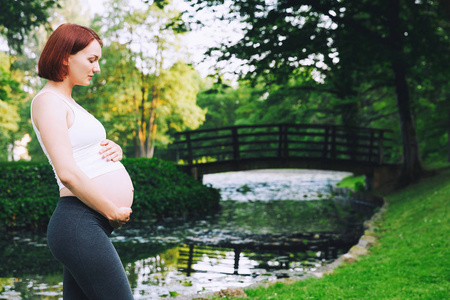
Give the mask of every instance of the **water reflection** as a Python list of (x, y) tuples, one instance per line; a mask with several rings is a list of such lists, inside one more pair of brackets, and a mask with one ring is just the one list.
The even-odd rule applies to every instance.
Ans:
[[(327, 198), (331, 193), (327, 186), (347, 175), (343, 173), (319, 172), (312, 171), (309, 178), (306, 171), (289, 172), (277, 180), (277, 173), (257, 171), (248, 173), (242, 172), (233, 175), (231, 180), (229, 174), (214, 175), (218, 187), (222, 188), (222, 197), (229, 200), (234, 194), (255, 196), (248, 201), (222, 201), (220, 210), (217, 214), (197, 220), (167, 220), (161, 223), (133, 222), (113, 233), (112, 240), (121, 257), (136, 299), (159, 299), (170, 296), (199, 294), (216, 291), (229, 287), (244, 287), (255, 283), (271, 281), (285, 277), (301, 277), (322, 265), (333, 261), (337, 256), (346, 252), (357, 240), (362, 232), (362, 222), (371, 212), (360, 213)], [(0, 299), (62, 299), (62, 267), (55, 261), (46, 247), (45, 236), (41, 233), (17, 232), (1, 236), (0, 241)], [(266, 192), (289, 198), (274, 198), (270, 200), (264, 197)], [(313, 175), (317, 181), (315, 191), (310, 179)], [(298, 201), (315, 199), (322, 198), (322, 201)], [(273, 180), (265, 183), (260, 180), (268, 180), (267, 175)], [(213, 179), (206, 177), (205, 181), (211, 183)], [(267, 191), (260, 194), (265, 184)]]
[(295, 251), (283, 250), (283, 246), (277, 251), (271, 251), (260, 249), (256, 252), (243, 249), (239, 247), (231, 248), (217, 247), (189, 244), (185, 244), (171, 249), (157, 256), (133, 262), (125, 265), (137, 299), (156, 299), (167, 296), (179, 294), (183, 295), (196, 294), (215, 291), (222, 288), (233, 287), (244, 287), (259, 282), (274, 281), (279, 278), (290, 277), (300, 277), (331, 261), (335, 254), (327, 256), (325, 252), (317, 251)]

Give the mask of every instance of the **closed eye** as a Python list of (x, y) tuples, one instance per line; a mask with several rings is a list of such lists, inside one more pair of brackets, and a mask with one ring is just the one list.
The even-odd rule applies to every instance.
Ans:
[(99, 60), (99, 57), (96, 55), (94, 55), (94, 57), (89, 58), (89, 62), (92, 63), (97, 62), (95, 61)]

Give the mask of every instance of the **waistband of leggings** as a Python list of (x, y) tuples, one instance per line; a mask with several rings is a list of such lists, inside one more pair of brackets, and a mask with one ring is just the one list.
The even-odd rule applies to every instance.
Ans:
[(74, 196), (63, 196), (59, 198), (59, 200), (58, 205), (75, 207), (87, 209), (92, 214), (96, 215), (101, 221), (101, 222), (106, 230), (109, 231), (109, 235), (113, 230), (113, 228), (109, 223), (108, 219), (98, 212), (94, 210), (88, 206), (78, 198)]
[(59, 202), (61, 203), (73, 205), (89, 208), (90, 209), (87, 205), (78, 198), (74, 196), (63, 196), (59, 198)]

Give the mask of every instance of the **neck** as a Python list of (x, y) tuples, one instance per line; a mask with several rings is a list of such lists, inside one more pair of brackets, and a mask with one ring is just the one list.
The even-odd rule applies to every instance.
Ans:
[(72, 92), (73, 86), (70, 85), (66, 80), (62, 82), (57, 82), (49, 80), (45, 85), (44, 88), (46, 88), (54, 90), (69, 98), (70, 99), (72, 98), (71, 94)]

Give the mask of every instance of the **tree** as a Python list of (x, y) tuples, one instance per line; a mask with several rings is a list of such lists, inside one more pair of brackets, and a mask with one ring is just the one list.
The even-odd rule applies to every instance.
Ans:
[(206, 85), (197, 96), (197, 102), (199, 106), (204, 108), (207, 110), (204, 124), (199, 128), (202, 129), (218, 128), (223, 127), (237, 125), (242, 115), (237, 110), (241, 108), (253, 99), (253, 89), (241, 82), (237, 88), (234, 88), (230, 85), (222, 82), (220, 77), (217, 82), (207, 82)]
[(56, 7), (57, 0), (32, 0), (26, 1), (4, 0), (0, 0), (0, 39), (6, 38), (8, 55), (1, 53), (0, 80), (0, 107), (1, 112), (0, 117), (0, 155), (2, 159), (9, 159), (10, 146), (14, 147), (15, 141), (18, 137), (22, 139), (28, 118), (24, 119), (22, 117), (26, 110), (26, 106), (25, 101), (27, 97), (23, 90), (23, 78), (24, 72), (22, 72), (12, 65), (22, 53), (22, 47), (25, 40), (30, 31), (41, 25), (47, 25), (48, 13), (49, 8)]
[[(235, 45), (222, 45), (223, 59), (235, 57), (245, 60), (253, 71), (247, 74), (247, 78), (255, 79), (261, 76), (269, 83), (276, 82), (284, 82), (300, 68), (309, 67), (320, 73), (324, 82), (321, 87), (338, 95), (344, 105), (344, 111), (354, 111), (359, 101), (355, 98), (363, 85), (368, 82), (373, 86), (381, 85), (394, 88), (396, 94), (397, 106), (403, 146), (403, 167), (402, 178), (404, 183), (416, 180), (422, 172), (417, 135), (411, 105), (410, 87), (407, 82), (415, 68), (422, 63), (435, 64), (437, 57), (448, 57), (449, 40), (440, 23), (443, 18), (439, 3), (432, 1), (371, 1), (351, 0), (343, 1), (281, 0), (275, 1), (253, 0), (249, 1), (235, 0), (231, 6), (232, 11), (239, 13), (246, 25), (244, 38)], [(210, 4), (224, 3), (220, 0), (209, 0)], [(345, 119), (356, 118), (353, 113)], [(449, 59), (444, 59), (441, 63), (447, 63)]]
[(56, 6), (57, 0), (29, 0), (25, 1), (7, 0), (0, 0), (0, 34), (6, 37), (9, 47), (20, 52), (22, 43), (30, 30), (43, 24), (46, 24), (48, 16), (48, 9)]
[[(203, 122), (205, 112), (198, 107), (195, 102), (200, 82), (200, 78), (192, 67), (181, 62), (177, 50), (179, 46), (176, 36), (186, 30), (179, 13), (168, 5), (162, 9), (155, 3), (145, 7), (124, 6), (119, 0), (111, 1), (106, 17), (97, 18), (94, 23), (105, 43), (102, 68), (107, 77), (94, 82), (89, 89), (89, 95), (86, 104), (90, 105), (90, 96), (95, 97), (98, 115), (103, 114), (107, 124), (113, 128), (112, 132), (126, 137), (128, 146), (133, 145), (135, 156), (153, 157), (155, 146), (165, 147), (170, 141), (166, 132), (172, 130), (195, 129)], [(99, 95), (103, 95), (103, 99), (99, 101)]]
[(10, 69), (8, 54), (0, 52), (0, 61), (2, 62), (0, 65), (0, 158), (5, 160), (9, 158), (9, 146), (14, 144), (15, 132), (19, 131), (20, 119), (20, 105), (23, 95), (20, 84), (15, 78)]

